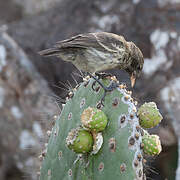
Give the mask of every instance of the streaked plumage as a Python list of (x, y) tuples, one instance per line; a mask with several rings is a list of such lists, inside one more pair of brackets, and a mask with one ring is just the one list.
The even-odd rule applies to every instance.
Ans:
[(102, 71), (115, 68), (123, 69), (127, 71), (131, 76), (131, 80), (136, 78), (140, 73), (143, 67), (144, 60), (141, 52), (139, 48), (132, 42), (127, 42), (122, 35), (120, 36), (112, 33), (103, 32), (93, 33), (81, 34), (73, 37), (56, 43), (53, 48), (47, 49), (39, 52), (40, 55), (49, 56), (55, 56), (59, 57), (65, 61), (69, 61), (75, 65), (79, 69), (83, 71), (94, 73), (95, 72)]

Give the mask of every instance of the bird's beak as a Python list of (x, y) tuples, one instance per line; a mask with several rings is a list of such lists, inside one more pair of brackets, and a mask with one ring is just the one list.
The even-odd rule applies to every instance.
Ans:
[(131, 87), (134, 87), (136, 78), (134, 74), (133, 72), (130, 78), (131, 82)]

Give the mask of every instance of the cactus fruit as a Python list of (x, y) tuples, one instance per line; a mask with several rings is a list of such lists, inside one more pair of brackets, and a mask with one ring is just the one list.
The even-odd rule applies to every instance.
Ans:
[(73, 150), (75, 151), (73, 152), (80, 153), (85, 153), (90, 151), (91, 149), (92, 151), (93, 143), (93, 138), (90, 132), (87, 131), (83, 129), (79, 128), (74, 128), (76, 129), (73, 129), (69, 132), (67, 137), (66, 139), (66, 143), (69, 148)]
[(145, 103), (139, 108), (138, 113), (137, 112), (139, 118), (140, 122), (139, 122), (142, 127), (145, 128), (150, 128), (154, 127), (160, 123), (162, 119), (162, 116), (157, 108), (156, 104), (153, 102), (148, 102), (150, 103)]
[(88, 130), (97, 132), (102, 131), (104, 130), (107, 124), (107, 117), (102, 110), (95, 108), (88, 107), (88, 108), (84, 110), (81, 116), (81, 121), (83, 126), (88, 129)]
[[(111, 179), (118, 180), (116, 179), (127, 180), (143, 180), (145, 176), (143, 172), (142, 153), (142, 129), (139, 124), (139, 120), (136, 114), (136, 108), (130, 92), (126, 90), (123, 84), (120, 85), (112, 91), (107, 93), (103, 106), (100, 102), (104, 92), (104, 90), (97, 84), (91, 88), (94, 81), (92, 78), (88, 78), (71, 93), (71, 98), (67, 98), (66, 103), (63, 107), (60, 117), (57, 119), (52, 131), (47, 148), (47, 153), (42, 164), (41, 171), (40, 180), (67, 180), (71, 179), (76, 180), (102, 180)], [(68, 135), (71, 130), (78, 127), (81, 127), (93, 135), (93, 147), (92, 151), (80, 154), (73, 151), (67, 147)], [(95, 126), (98, 124), (98, 128), (94, 130), (89, 129), (89, 125), (84, 124), (84, 118), (90, 110), (90, 119), (95, 121), (90, 121), (90, 125)], [(99, 79), (104, 85), (108, 86), (112, 80), (116, 81), (117, 80), (113, 77), (105, 79)], [(100, 115), (100, 121), (96, 118)], [(74, 136), (72, 136), (73, 142), (74, 140)], [(102, 126), (102, 130), (100, 125), (100, 123)]]
[(145, 154), (153, 156), (156, 155), (160, 154), (161, 150), (162, 150), (161, 143), (159, 137), (160, 136), (155, 135), (151, 135), (146, 132), (145, 132), (143, 137), (142, 140), (144, 147), (143, 146), (143, 151)]

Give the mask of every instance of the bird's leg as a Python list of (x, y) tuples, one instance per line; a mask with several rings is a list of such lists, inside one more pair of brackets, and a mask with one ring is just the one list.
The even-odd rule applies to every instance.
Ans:
[(101, 103), (104, 107), (103, 101), (104, 102), (106, 94), (108, 93), (106, 92), (111, 92), (113, 90), (118, 87), (118, 86), (117, 82), (113, 81), (111, 83), (109, 86), (104, 86), (104, 84), (103, 84), (98, 80), (100, 79), (98, 79), (94, 76), (92, 74), (88, 73), (90, 77), (91, 77), (95, 80), (92, 85), (92, 89), (94, 90), (94, 86), (96, 82), (104, 89), (104, 93), (101, 99)]

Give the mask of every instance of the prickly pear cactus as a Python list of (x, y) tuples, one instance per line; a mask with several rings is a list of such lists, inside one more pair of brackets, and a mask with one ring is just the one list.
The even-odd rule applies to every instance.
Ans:
[[(111, 92), (108, 92), (105, 98), (104, 106), (99, 103), (103, 95), (104, 91), (97, 83), (92, 89), (93, 79), (87, 79), (82, 83), (70, 94), (71, 98), (68, 98), (66, 103), (63, 108), (60, 116), (57, 120), (51, 134), (47, 149), (47, 153), (41, 167), (41, 171), (40, 180), (98, 180), (107, 180), (111, 179), (118, 180), (143, 180), (145, 176), (143, 173), (142, 138), (142, 132), (136, 112), (136, 108), (130, 92), (126, 90), (124, 85), (120, 85)], [(98, 150), (95, 152), (89, 152), (78, 154), (77, 152), (73, 152), (67, 145), (67, 136), (73, 129), (79, 127), (83, 128), (81, 120), (82, 113), (90, 107), (100, 109), (101, 109), (107, 117), (107, 124), (104, 130), (101, 131), (99, 137), (96, 132), (96, 138), (92, 132), (92, 136), (94, 139), (94, 145)], [(107, 86), (110, 82), (108, 78), (104, 80), (100, 80)], [(87, 128), (86, 130), (91, 133)]]

